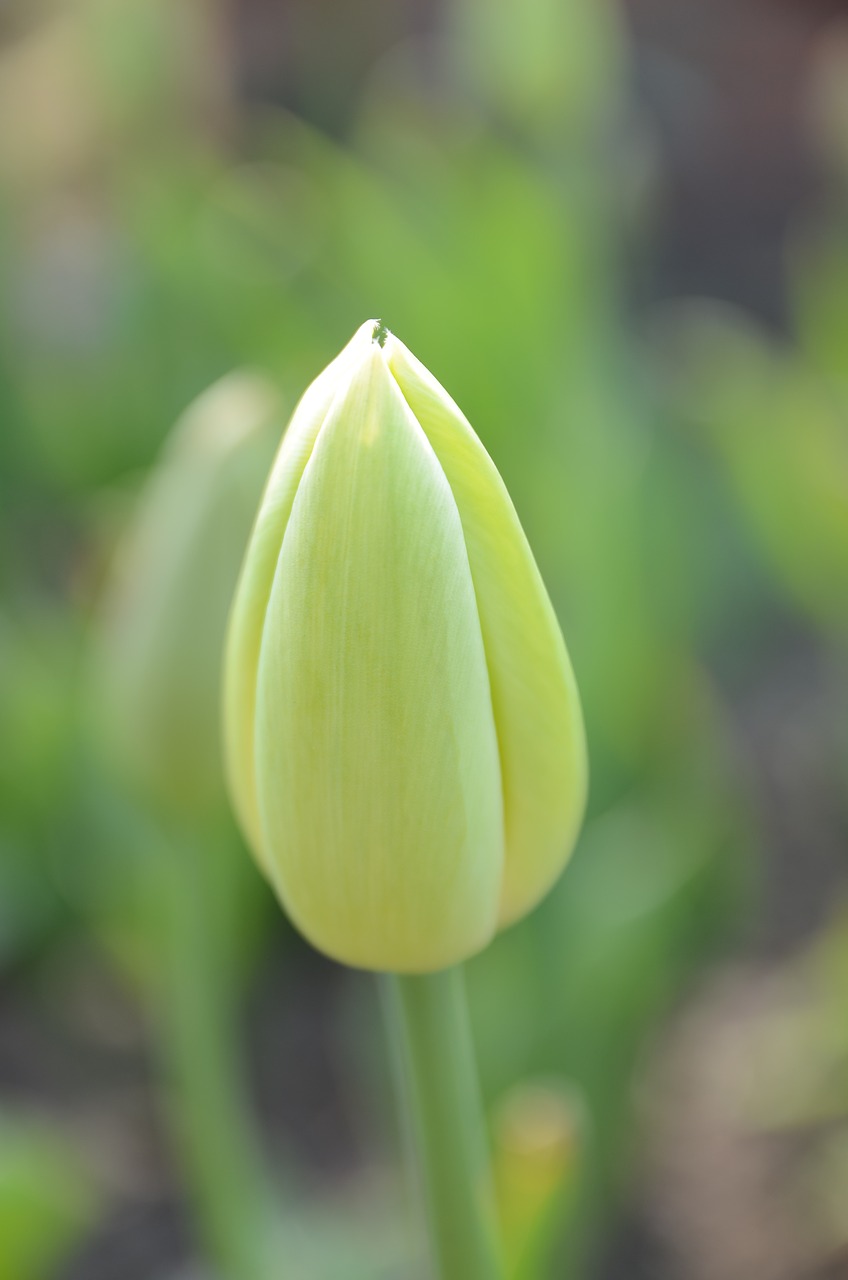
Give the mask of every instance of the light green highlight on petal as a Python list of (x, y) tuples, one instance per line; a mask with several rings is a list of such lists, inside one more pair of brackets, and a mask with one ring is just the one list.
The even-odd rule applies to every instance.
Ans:
[[(388, 371), (385, 353), (373, 342), (336, 398), (305, 466), (290, 511), (264, 622), (255, 703), (255, 769), (262, 847), (271, 878), (296, 925), (323, 951), (351, 965), (413, 973), (445, 967), (485, 946), (496, 928), (503, 870), (503, 825), (498, 750), (477, 604), (458, 509), (437, 458)], [(261, 603), (251, 624), (251, 645), (262, 631)]]
[(502, 925), (521, 917), (545, 894), (562, 869), (574, 845), (585, 808), (588, 772), (583, 721), (577, 688), (559, 625), (520, 522), (498, 471), (462, 413), (428, 370), (392, 335), (384, 348), (390, 367), (409, 406), (426, 435), (450, 485), (461, 519), (483, 634), (501, 762), (506, 843), (506, 859), (500, 911)]

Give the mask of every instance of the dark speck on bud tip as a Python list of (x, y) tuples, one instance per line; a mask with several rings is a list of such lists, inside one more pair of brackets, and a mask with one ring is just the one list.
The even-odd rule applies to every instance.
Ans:
[(389, 332), (387, 327), (381, 319), (375, 325), (372, 336), (372, 340), (378, 343), (382, 349), (384, 346)]

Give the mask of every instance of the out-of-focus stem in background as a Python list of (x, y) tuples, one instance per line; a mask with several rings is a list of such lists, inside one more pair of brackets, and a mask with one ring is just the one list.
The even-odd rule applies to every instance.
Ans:
[(196, 1225), (206, 1252), (227, 1280), (271, 1280), (279, 1274), (273, 1265), (279, 1216), (272, 1185), (249, 1110), (238, 1048), (243, 1041), (236, 1024), (237, 986), (230, 961), (235, 948), (228, 946), (233, 928), (231, 859), (217, 857), (194, 835), (184, 832), (179, 850), (162, 849), (159, 918), (161, 944), (158, 988), (160, 1028), (159, 1045), (171, 1130), (177, 1142)]

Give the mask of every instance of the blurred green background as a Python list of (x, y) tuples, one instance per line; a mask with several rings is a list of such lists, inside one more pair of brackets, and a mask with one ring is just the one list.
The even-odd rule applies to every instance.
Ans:
[(405, 1194), (376, 994), (370, 981), (325, 962), (294, 935), (252, 868), (227, 814), (217, 748), (218, 667), (227, 604), (268, 463), (297, 396), (367, 316), (381, 316), (461, 404), (505, 478), (558, 609), (583, 694), (593, 771), (589, 818), (573, 862), (546, 904), (469, 966), (468, 982), (510, 1260), (516, 1280), (813, 1280), (848, 1275), (848, 370), (848, 22), (845, 4), (658, 0), (367, 0), (4, 0), (0, 23), (0, 1280), (395, 1280), (425, 1276), (419, 1228)]

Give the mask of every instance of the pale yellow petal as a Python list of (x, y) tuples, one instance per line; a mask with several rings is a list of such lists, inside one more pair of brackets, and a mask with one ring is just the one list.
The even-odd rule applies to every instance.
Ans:
[(373, 343), (324, 425), (297, 490), (273, 584), (260, 656), (256, 711), (256, 764), (263, 842), (275, 887), (295, 923), (321, 950), (350, 965), (397, 971), (423, 971), (445, 967), (484, 946), (496, 927), (503, 863), (503, 832), (498, 753), (481, 632), (459, 515), (441, 468), (386, 368), (383, 351)]
[(332, 403), (361, 352), (370, 345), (375, 321), (369, 321), (358, 329), (351, 341), (304, 393), (285, 432), (266, 486), (244, 560), (229, 620), (224, 675), (224, 719), (225, 761), (231, 798), (244, 831), (256, 855), (266, 870), (257, 809), (254, 760), (254, 739), (256, 680), (262, 631), (275, 570), (297, 487)]
[(385, 356), (406, 400), (425, 433), (445, 473), (460, 514), (478, 606), (490, 680), (503, 783), (506, 854), (500, 921), (505, 924), (525, 914), (549, 889), (573, 848), (584, 811), (587, 786), (587, 763), (583, 722), (577, 689), (560, 628), (531, 551), (503, 481), (469, 423), (438, 382), (398, 340), (389, 335)]

